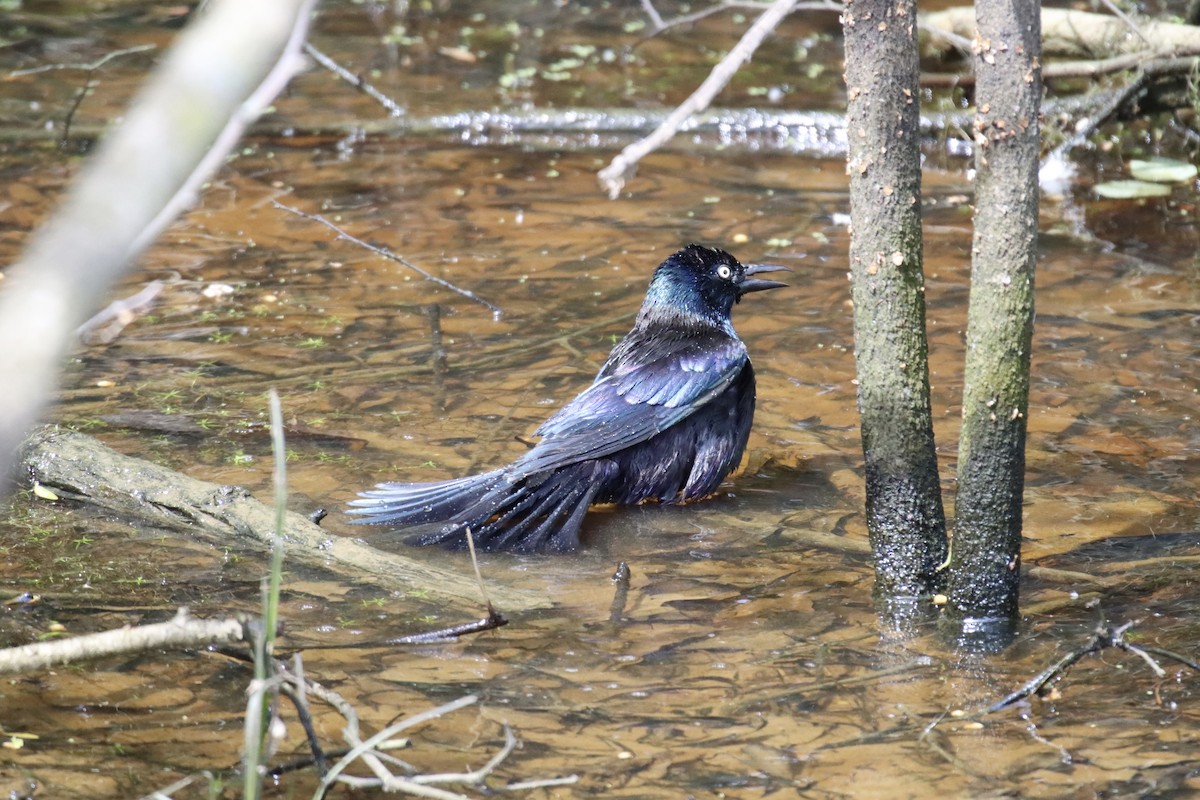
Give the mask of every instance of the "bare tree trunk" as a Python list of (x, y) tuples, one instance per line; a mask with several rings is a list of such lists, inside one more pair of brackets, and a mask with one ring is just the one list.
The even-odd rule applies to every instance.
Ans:
[(867, 521), (875, 564), (877, 598), (896, 601), (930, 594), (936, 587), (938, 565), (944, 560), (946, 540), (930, 409), (922, 259), (916, 7), (912, 0), (848, 0), (843, 15), (845, 46), (852, 234), (850, 252), (859, 405), (866, 470)]
[(1023, 488), (1038, 209), (1039, 106), (1041, 94), (1039, 0), (979, 0), (976, 6), (978, 30), (975, 46), (976, 97), (977, 115), (974, 124), (976, 155), (974, 236), (955, 526), (950, 567), (948, 619), (967, 630), (1010, 631), (1018, 609)]

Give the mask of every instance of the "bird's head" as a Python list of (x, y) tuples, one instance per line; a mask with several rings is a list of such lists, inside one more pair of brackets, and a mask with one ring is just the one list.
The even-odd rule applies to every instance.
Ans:
[(723, 250), (691, 244), (667, 258), (655, 271), (643, 309), (643, 314), (674, 313), (700, 317), (718, 324), (728, 324), (734, 306), (745, 294), (787, 286), (785, 283), (751, 277), (760, 273), (790, 269), (781, 265), (761, 264), (744, 265), (731, 255)]

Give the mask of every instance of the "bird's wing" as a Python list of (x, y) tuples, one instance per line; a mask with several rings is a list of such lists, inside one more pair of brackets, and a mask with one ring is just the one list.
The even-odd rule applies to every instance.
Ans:
[(527, 475), (587, 459), (600, 458), (645, 441), (680, 421), (727, 388), (748, 362), (744, 344), (734, 337), (693, 339), (657, 339), (626, 353), (620, 363), (607, 365), (598, 380), (536, 430), (542, 441), (513, 465)]

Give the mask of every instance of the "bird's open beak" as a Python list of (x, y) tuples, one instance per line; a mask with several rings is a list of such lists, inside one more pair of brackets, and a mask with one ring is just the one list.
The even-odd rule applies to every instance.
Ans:
[(788, 266), (772, 264), (750, 264), (745, 266), (744, 273), (746, 277), (739, 286), (739, 297), (747, 293), (785, 287), (789, 284), (777, 281), (750, 278), (750, 276), (761, 273), (779, 271), (792, 271)]

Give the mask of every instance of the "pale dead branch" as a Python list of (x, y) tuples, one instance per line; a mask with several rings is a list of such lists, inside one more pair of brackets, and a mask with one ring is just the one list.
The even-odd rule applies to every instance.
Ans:
[(657, 129), (648, 136), (624, 148), (597, 176), (611, 199), (616, 199), (627, 181), (635, 174), (638, 163), (677, 133), (681, 126), (691, 115), (705, 109), (739, 69), (754, 53), (765, 38), (793, 8), (797, 0), (775, 0), (746, 32), (734, 48), (718, 63), (696, 91), (675, 109)]
[[(1109, 15), (1065, 9), (1042, 8), (1043, 55), (1073, 58), (1106, 58), (1129, 53), (1140, 53), (1146, 58), (1200, 51), (1200, 27), (1154, 20), (1143, 20), (1137, 25), (1142, 37), (1155, 44), (1149, 47), (1141, 37), (1129, 35), (1129, 27), (1125, 21)], [(933, 40), (938, 38), (938, 31), (948, 31), (958, 40), (975, 38), (975, 12), (971, 6), (952, 8), (920, 15), (919, 20), (922, 30), (928, 32)]]
[(21, 260), (7, 270), (0, 302), (0, 372), (9, 377), (5, 392), (0, 397), (0, 474), (7, 473), (15, 447), (55, 389), (60, 360), (73, 341), (73, 332), (131, 262), (190, 201), (201, 182), (221, 163), (237, 138), (301, 64), (299, 53), (314, 0), (213, 0), (171, 50), (118, 126), (105, 139), (58, 211), (31, 239)]
[(112, 341), (131, 323), (148, 312), (165, 285), (162, 281), (154, 280), (133, 295), (113, 301), (106, 307), (88, 320), (76, 330), (84, 344), (105, 344)]
[(41, 642), (0, 650), (0, 674), (20, 673), (109, 656), (169, 648), (174, 649), (202, 647), (212, 644), (227, 644), (244, 640), (246, 621), (242, 619), (199, 620), (190, 617), (186, 608), (180, 608), (173, 619), (167, 622), (130, 627), (56, 640)]

